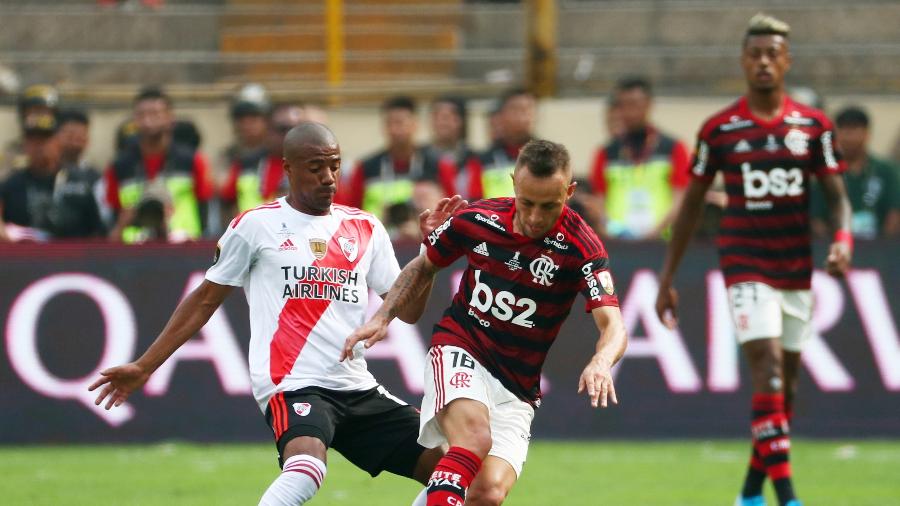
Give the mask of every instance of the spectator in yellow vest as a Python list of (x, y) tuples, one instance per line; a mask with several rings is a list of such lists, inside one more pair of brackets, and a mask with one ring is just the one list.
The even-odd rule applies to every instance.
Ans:
[(187, 145), (173, 142), (172, 132), (174, 123), (171, 98), (158, 88), (152, 87), (140, 91), (133, 103), (133, 115), (138, 137), (125, 145), (106, 173), (106, 198), (109, 205), (117, 214), (116, 224), (110, 234), (111, 239), (132, 243), (148, 240), (164, 240), (175, 242), (201, 238), (206, 224), (206, 205), (213, 192), (207, 161), (200, 152)]
[(653, 97), (651, 85), (646, 79), (636, 77), (621, 80), (616, 86), (613, 100), (623, 131), (595, 154), (591, 175), (594, 193), (604, 198), (603, 215), (599, 221), (601, 235), (625, 239), (657, 239), (664, 236), (677, 211), (689, 179), (688, 167), (690, 162), (689, 152), (682, 142), (658, 130), (649, 120)]
[[(387, 144), (385, 148), (364, 159), (355, 166), (345, 190), (340, 191), (337, 198), (340, 203), (368, 211), (383, 221), (387, 228), (406, 229), (405, 224), (392, 222), (389, 218), (394, 217), (413, 220), (426, 208), (433, 209), (443, 193), (437, 182), (439, 160), (423, 147), (416, 146), (415, 139), (418, 128), (417, 105), (412, 98), (403, 95), (387, 99), (381, 107), (383, 127)], [(395, 206), (410, 206), (409, 212), (403, 212)]]

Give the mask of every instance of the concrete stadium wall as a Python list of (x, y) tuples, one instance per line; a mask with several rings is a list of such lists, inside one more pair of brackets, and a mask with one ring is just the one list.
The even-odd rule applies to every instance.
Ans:
[[(604, 106), (603, 100), (597, 99), (556, 99), (543, 101), (539, 106), (538, 119), (538, 136), (564, 143), (571, 152), (576, 173), (584, 174), (587, 170), (594, 149), (608, 137), (603, 124)], [(343, 108), (329, 111), (329, 122), (341, 142), (345, 159), (349, 161), (363, 156), (383, 145), (377, 106)], [(692, 145), (697, 131), (705, 118), (732, 101), (734, 97), (687, 98), (681, 97), (658, 97), (653, 117), (660, 127)], [(845, 105), (856, 104), (864, 106), (869, 112), (873, 120), (872, 147), (876, 153), (887, 154), (900, 134), (900, 96), (828, 96), (828, 111), (833, 112)], [(203, 150), (213, 161), (232, 137), (225, 104), (211, 105), (186, 104), (177, 107), (178, 116), (193, 119), (201, 130), (203, 137)], [(125, 108), (97, 110), (91, 113), (92, 122), (91, 129), (92, 141), (87, 157), (91, 162), (102, 166), (109, 162), (113, 149), (113, 130), (130, 112)], [(486, 145), (485, 112), (486, 102), (473, 102), (469, 124), (470, 138), (473, 145), (480, 148)], [(18, 134), (15, 124), (15, 110), (3, 107), (0, 111), (0, 145), (4, 145)], [(419, 137), (424, 143), (428, 137), (427, 116), (423, 110)]]

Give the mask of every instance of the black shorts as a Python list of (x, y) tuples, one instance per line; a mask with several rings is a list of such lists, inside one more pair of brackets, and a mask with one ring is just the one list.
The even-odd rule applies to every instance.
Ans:
[(283, 467), (283, 451), (288, 442), (297, 437), (306, 436), (318, 438), (329, 448), (333, 448), (355, 465), (374, 477), (383, 471), (412, 478), (418, 458), (425, 449), (417, 443), (419, 428), (419, 414), (417, 410), (396, 400), (382, 386), (370, 390), (360, 391), (337, 391), (316, 387), (309, 387), (277, 394), (270, 400), (265, 413), (266, 421), (274, 433), (279, 456), (279, 465)]

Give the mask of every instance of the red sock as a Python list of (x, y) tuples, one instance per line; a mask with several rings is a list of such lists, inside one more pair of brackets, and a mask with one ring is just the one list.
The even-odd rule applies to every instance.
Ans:
[(442, 506), (455, 505), (462, 506), (465, 501), (465, 493), (481, 466), (481, 459), (473, 453), (462, 447), (455, 446), (449, 448), (448, 452), (437, 464), (434, 471), (429, 480), (427, 487), (427, 506)]
[(795, 497), (791, 481), (791, 469), (789, 459), (790, 442), (788, 421), (784, 409), (784, 394), (776, 394), (754, 394), (752, 398), (753, 419), (752, 430), (754, 445), (765, 466), (767, 475), (773, 481), (780, 504), (784, 504)]

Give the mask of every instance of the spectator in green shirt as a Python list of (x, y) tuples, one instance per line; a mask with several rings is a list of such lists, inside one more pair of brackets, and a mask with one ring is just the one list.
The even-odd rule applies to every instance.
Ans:
[[(867, 150), (870, 137), (870, 121), (866, 112), (858, 107), (852, 106), (843, 109), (836, 115), (836, 144), (847, 165), (845, 181), (853, 212), (852, 223), (852, 232), (855, 238), (864, 239), (900, 236), (900, 180), (897, 169), (886, 160), (874, 156)], [(817, 236), (828, 236), (827, 220), (822, 194), (816, 190), (813, 201), (813, 229)]]

